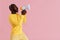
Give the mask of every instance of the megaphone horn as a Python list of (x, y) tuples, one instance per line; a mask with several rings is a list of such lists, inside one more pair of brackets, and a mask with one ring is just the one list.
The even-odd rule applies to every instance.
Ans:
[(30, 10), (30, 6), (29, 3), (26, 7), (26, 9)]
[(30, 4), (26, 5), (28, 6), (23, 6), (19, 9), (23, 10), (27, 9), (30, 10)]

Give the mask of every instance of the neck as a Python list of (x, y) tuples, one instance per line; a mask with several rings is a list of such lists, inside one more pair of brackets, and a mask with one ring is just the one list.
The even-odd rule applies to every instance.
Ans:
[(16, 12), (11, 12), (12, 14), (16, 14)]

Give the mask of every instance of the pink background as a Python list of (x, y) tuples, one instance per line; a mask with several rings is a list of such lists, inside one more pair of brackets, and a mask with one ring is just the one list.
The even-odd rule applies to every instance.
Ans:
[(27, 35), (29, 39), (30, 40), (60, 40), (60, 0), (0, 0), (0, 40), (10, 40), (10, 34), (9, 36), (11, 28), (11, 27), (8, 20), (8, 17), (10, 13), (9, 8), (8, 8), (11, 3), (14, 3), (19, 7), (23, 5), (25, 5), (30, 4), (31, 6), (31, 10), (28, 11), (27, 16), (27, 23), (24, 25), (23, 26), (24, 31)]

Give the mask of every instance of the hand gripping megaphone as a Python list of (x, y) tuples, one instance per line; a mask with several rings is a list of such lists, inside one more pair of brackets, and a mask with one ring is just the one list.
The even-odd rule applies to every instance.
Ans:
[(26, 10), (26, 9), (30, 10), (30, 4), (28, 4), (28, 5), (20, 7), (20, 10)]

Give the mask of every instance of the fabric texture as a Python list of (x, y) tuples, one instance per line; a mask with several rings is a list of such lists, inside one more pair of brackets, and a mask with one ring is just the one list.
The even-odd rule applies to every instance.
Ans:
[(28, 39), (24, 33), (22, 29), (22, 24), (26, 22), (26, 15), (13, 14), (10, 14), (9, 19), (10, 22), (12, 26), (11, 33), (11, 40), (27, 40)]

